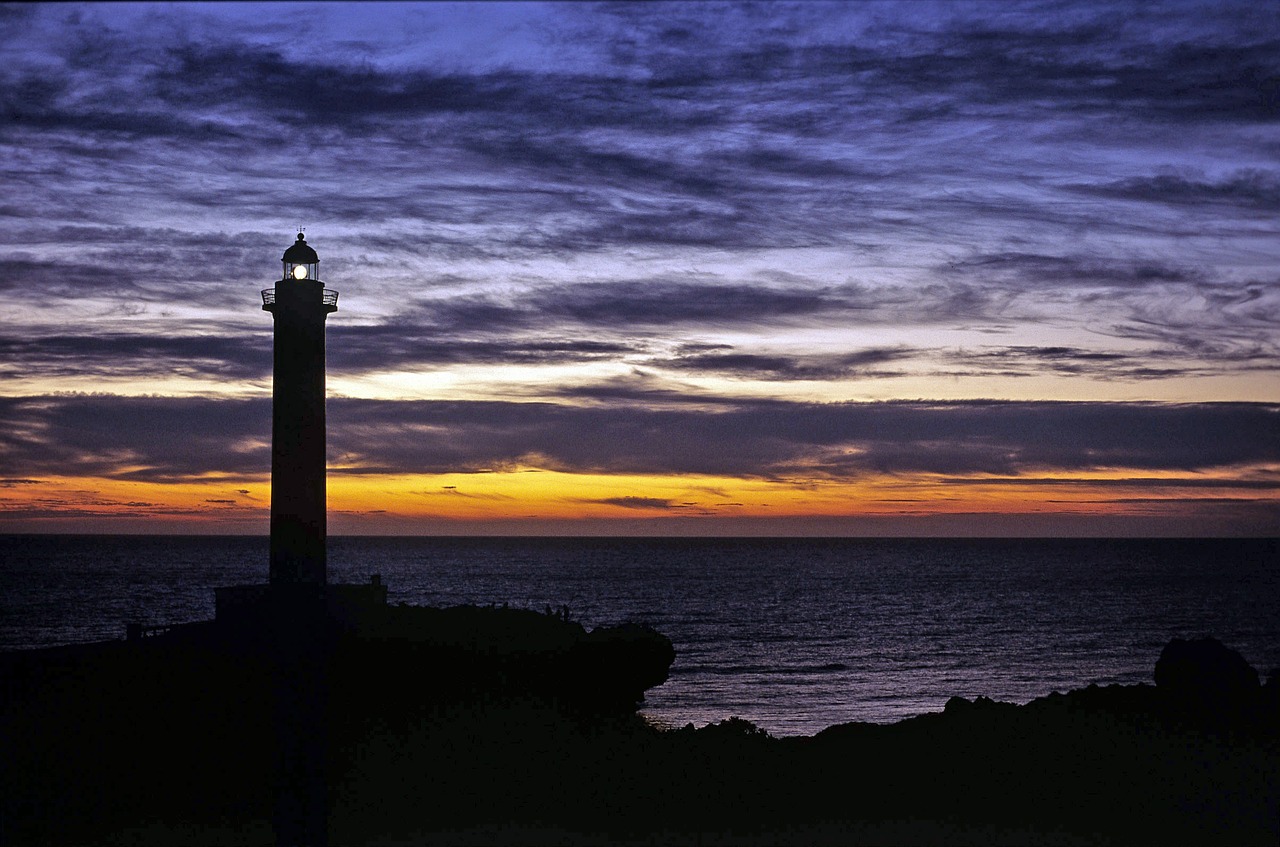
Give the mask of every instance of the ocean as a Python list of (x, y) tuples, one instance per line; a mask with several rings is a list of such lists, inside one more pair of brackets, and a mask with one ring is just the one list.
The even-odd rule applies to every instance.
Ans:
[[(541, 610), (564, 608), (587, 628), (630, 621), (648, 624), (671, 638), (678, 654), (669, 681), (649, 692), (643, 711), (652, 721), (672, 727), (743, 717), (778, 736), (808, 734), (847, 721), (887, 722), (940, 709), (953, 694), (1020, 702), (1090, 684), (1151, 682), (1155, 660), (1169, 638), (1213, 636), (1237, 650), (1265, 676), (1280, 665), (1280, 541), (1144, 539), (1107, 540), (639, 538), (431, 538), (337, 537), (328, 540), (331, 582), (365, 582), (377, 572), (389, 586), (389, 601), (423, 605), (498, 604)], [(0, 536), (0, 650), (122, 638), (127, 621), (163, 626), (213, 617), (213, 587), (266, 581), (268, 539), (261, 537), (74, 536)]]

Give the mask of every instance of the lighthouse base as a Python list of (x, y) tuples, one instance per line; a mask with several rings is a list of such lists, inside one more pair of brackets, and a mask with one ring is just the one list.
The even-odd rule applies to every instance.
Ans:
[(380, 575), (373, 575), (368, 584), (294, 585), (256, 584), (215, 588), (215, 623), (240, 627), (262, 625), (272, 621), (294, 621), (316, 617), (324, 618), (340, 626), (356, 627), (387, 606), (387, 586), (382, 583)]

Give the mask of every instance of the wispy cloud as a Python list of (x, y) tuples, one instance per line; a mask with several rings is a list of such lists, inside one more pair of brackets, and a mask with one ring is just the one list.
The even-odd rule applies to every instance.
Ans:
[(634, 496), (624, 496), (592, 500), (588, 502), (617, 506), (628, 509), (645, 510), (656, 510), (663, 511), (681, 508), (682, 504), (678, 504), (666, 499)]
[[(1131, 477), (1274, 462), (1270, 426), (1280, 351), (1279, 206), (1280, 22), (1257, 4), (809, 3), (512, 4), (477, 16), (446, 4), (369, 6), (13, 6), (0, 10), (0, 286), (7, 303), (0, 343), (1, 470), (12, 480), (73, 473), (154, 481), (262, 474), (272, 324), (257, 308), (295, 225), (306, 225), (343, 307), (329, 322), (329, 371), (349, 396), (330, 405), (335, 462), (349, 475), (541, 466), (586, 473), (720, 474), (756, 479), (855, 479), (860, 473), (1035, 476), (1116, 466)], [(189, 394), (201, 381), (230, 400), (58, 396), (76, 389)], [(813, 397), (902, 397), (884, 405), (806, 402)], [(1102, 398), (1203, 400), (1183, 405), (1089, 403)], [(425, 400), (386, 401), (390, 385)], [(1001, 396), (1081, 403), (1000, 403)]]
[(1101, 184), (1074, 186), (1076, 191), (1127, 200), (1191, 207), (1221, 205), (1234, 208), (1253, 209), (1264, 212), (1280, 210), (1280, 171), (1252, 168), (1236, 171), (1225, 178), (1214, 180), (1201, 175), (1189, 175), (1174, 173), (1162, 173), (1150, 176), (1132, 177)]

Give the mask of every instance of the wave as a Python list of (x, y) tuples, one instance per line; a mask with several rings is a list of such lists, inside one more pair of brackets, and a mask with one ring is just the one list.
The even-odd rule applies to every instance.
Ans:
[(836, 662), (813, 665), (786, 666), (768, 665), (747, 665), (717, 666), (709, 665), (681, 666), (677, 663), (670, 671), (671, 675), (701, 675), (732, 676), (752, 674), (783, 675), (836, 673), (852, 670), (852, 666)]

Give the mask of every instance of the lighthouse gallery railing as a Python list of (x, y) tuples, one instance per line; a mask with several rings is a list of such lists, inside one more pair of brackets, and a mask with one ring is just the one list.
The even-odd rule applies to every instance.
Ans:
[[(323, 305), (336, 307), (339, 295), (339, 291), (328, 289), (323, 289), (322, 300)], [(261, 290), (261, 293), (264, 306), (270, 306), (275, 304), (275, 288)]]

